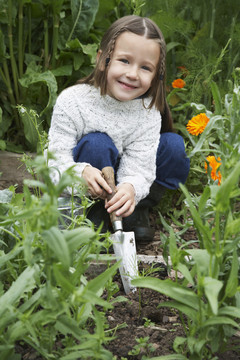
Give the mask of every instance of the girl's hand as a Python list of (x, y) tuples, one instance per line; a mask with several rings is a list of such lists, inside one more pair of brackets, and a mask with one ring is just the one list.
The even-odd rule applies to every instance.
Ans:
[(107, 183), (102, 176), (102, 172), (98, 169), (87, 165), (84, 169), (82, 173), (82, 176), (86, 182), (88, 187), (88, 191), (92, 198), (97, 198), (106, 199), (107, 195), (107, 193), (111, 195), (112, 191), (110, 187)]
[(130, 215), (131, 215), (135, 208), (135, 194), (134, 187), (129, 183), (124, 183), (117, 187), (117, 191), (116, 193), (110, 201), (106, 202), (105, 208), (106, 208), (109, 213), (116, 211), (116, 215), (119, 216), (126, 217)]

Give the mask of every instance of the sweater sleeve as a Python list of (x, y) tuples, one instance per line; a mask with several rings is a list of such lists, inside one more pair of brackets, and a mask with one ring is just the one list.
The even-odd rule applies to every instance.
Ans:
[[(52, 171), (51, 172), (52, 180), (57, 183), (61, 174), (68, 169), (73, 166), (76, 174), (81, 177), (83, 170), (88, 163), (78, 163), (74, 162), (72, 152), (73, 148), (77, 145), (77, 139), (81, 132), (83, 127), (83, 121), (80, 113), (75, 103), (75, 98), (71, 92), (64, 90), (59, 96), (54, 107), (51, 122), (51, 126), (49, 132), (49, 142), (48, 151), (54, 155), (55, 159), (50, 159), (48, 164)], [(74, 119), (77, 119), (78, 123), (77, 129)]]
[(134, 139), (124, 150), (121, 159), (117, 175), (118, 184), (126, 183), (130, 183), (134, 186), (135, 192), (135, 199), (137, 203), (148, 195), (151, 185), (156, 177), (156, 154), (160, 139), (161, 117), (160, 113), (154, 116), (146, 119), (146, 125), (142, 129), (140, 128), (135, 135)]

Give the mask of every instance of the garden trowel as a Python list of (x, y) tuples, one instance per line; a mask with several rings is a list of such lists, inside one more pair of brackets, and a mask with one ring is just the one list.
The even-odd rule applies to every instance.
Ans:
[[(119, 270), (124, 288), (126, 295), (131, 291), (135, 291), (135, 287), (131, 285), (131, 280), (138, 276), (138, 269), (136, 248), (135, 237), (134, 232), (123, 232), (122, 218), (118, 216), (117, 217), (114, 211), (110, 216), (111, 221), (114, 233), (111, 237), (113, 241), (113, 247), (116, 258), (122, 261), (120, 265)], [(114, 175), (114, 169), (111, 167), (105, 167), (102, 169), (102, 173), (105, 180), (112, 189), (112, 194), (109, 194), (107, 199), (108, 201), (113, 197), (116, 192), (115, 180)]]

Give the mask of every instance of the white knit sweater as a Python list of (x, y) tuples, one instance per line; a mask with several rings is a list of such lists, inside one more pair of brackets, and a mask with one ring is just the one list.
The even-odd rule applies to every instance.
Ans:
[[(160, 112), (154, 108), (150, 109), (146, 109), (149, 103), (150, 99), (144, 99), (145, 108), (142, 99), (137, 99), (125, 102), (121, 102), (107, 95), (101, 97), (100, 90), (92, 86), (85, 84), (79, 84), (65, 89), (59, 96), (54, 107), (49, 134), (49, 151), (55, 155), (56, 160), (50, 160), (49, 165), (58, 169), (62, 173), (71, 166), (75, 165), (75, 171), (80, 177), (87, 163), (75, 163), (73, 159), (72, 151), (82, 137), (87, 134), (93, 132), (104, 132), (110, 136), (119, 152), (121, 158), (119, 168), (117, 174), (117, 183), (131, 183), (135, 189), (136, 199), (136, 203), (148, 195), (150, 187), (155, 178), (156, 172), (156, 153), (160, 138), (161, 118)], [(59, 178), (58, 171), (53, 172), (53, 181), (58, 182)]]

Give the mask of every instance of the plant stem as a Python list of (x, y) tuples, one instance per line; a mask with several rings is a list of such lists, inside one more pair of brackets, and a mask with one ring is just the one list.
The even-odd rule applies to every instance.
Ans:
[(31, 10), (30, 3), (28, 6), (28, 53), (31, 54), (31, 43), (32, 27), (32, 23)]
[(16, 97), (16, 101), (18, 104), (19, 100), (18, 79), (18, 73), (14, 55), (13, 47), (13, 43), (12, 24), (12, 15), (13, 11), (12, 6), (12, 0), (8, 0), (8, 32), (9, 44), (10, 58), (12, 70), (13, 79), (14, 83), (14, 88)]
[(75, 28), (77, 24), (78, 23), (82, 8), (82, 0), (80, 0), (80, 3), (78, 13), (76, 18), (72, 29), (67, 40), (68, 43), (71, 39), (74, 32)]
[(9, 99), (13, 109), (13, 112), (17, 128), (19, 129), (20, 127), (20, 122), (18, 113), (16, 109), (16, 102), (11, 85), (11, 81), (10, 79), (9, 72), (6, 59), (3, 62), (3, 69), (4, 70), (0, 69), (0, 74), (7, 88), (7, 91)]
[(56, 65), (57, 48), (58, 42), (59, 23), (59, 15), (57, 14), (53, 14), (54, 23), (53, 26), (53, 42), (52, 59), (52, 68), (54, 69)]
[(219, 255), (220, 247), (220, 216), (219, 211), (216, 211), (215, 220), (215, 237), (216, 253), (215, 251), (217, 258), (220, 254)]
[(49, 42), (48, 31), (48, 20), (46, 19), (44, 19), (44, 69), (47, 70), (49, 65), (49, 53), (48, 46)]
[(20, 79), (23, 75), (23, 0), (20, 0), (19, 3), (18, 17), (19, 21), (18, 28), (18, 65)]

